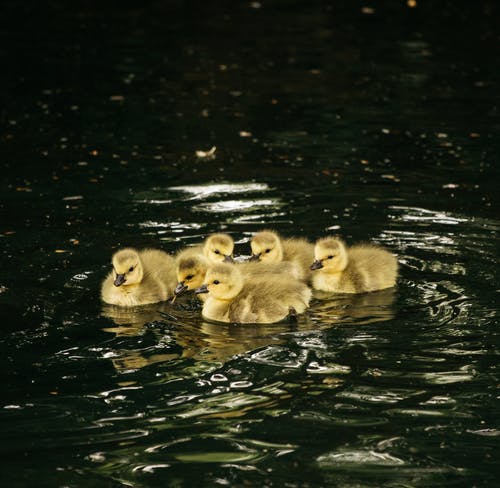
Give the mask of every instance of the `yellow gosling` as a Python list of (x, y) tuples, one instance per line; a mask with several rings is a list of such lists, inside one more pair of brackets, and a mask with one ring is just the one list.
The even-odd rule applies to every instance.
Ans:
[(334, 237), (327, 237), (317, 240), (315, 247), (315, 260), (311, 266), (311, 270), (313, 270), (312, 285), (314, 289), (328, 292), (347, 293), (358, 293), (369, 292), (393, 287), (396, 283), (398, 268), (397, 260), (395, 256), (380, 246), (369, 244), (360, 244), (348, 248), (341, 239)]
[[(213, 265), (204, 255), (191, 252), (183, 252), (177, 256), (176, 267), (177, 285), (174, 292), (175, 297), (199, 287), (203, 284), (205, 276), (210, 266)], [(231, 265), (236, 266), (243, 275), (249, 277), (257, 277), (269, 274), (288, 276), (296, 279), (300, 276), (300, 272), (295, 264), (289, 262), (273, 263), (268, 264), (257, 262), (244, 262), (242, 263), (231, 263)], [(197, 296), (203, 301), (206, 299), (206, 295), (201, 294)]]
[(296, 265), (300, 272), (300, 279), (307, 282), (311, 277), (311, 273), (309, 268), (314, 255), (314, 245), (305, 239), (299, 238), (281, 238), (276, 232), (264, 230), (254, 235), (251, 241), (252, 257), (266, 263), (275, 263), (283, 261), (289, 261)]
[(244, 277), (238, 266), (222, 263), (211, 267), (207, 273), (204, 284), (195, 291), (199, 294), (209, 293), (203, 307), (202, 314), (206, 319), (223, 322), (238, 323), (273, 323), (281, 321), (291, 314), (303, 313), (309, 305), (312, 293), (310, 289), (303, 283), (292, 278), (288, 275), (268, 274), (258, 277)]
[[(176, 269), (177, 285), (174, 292), (176, 297), (188, 291), (193, 291), (202, 285), (204, 281), (206, 273), (211, 263), (209, 261), (203, 254), (188, 253), (184, 252), (177, 257), (176, 264)], [(199, 294), (199, 297), (203, 302), (206, 297)]]
[(203, 253), (207, 259), (214, 263), (221, 262), (231, 262), (234, 249), (234, 243), (233, 239), (230, 235), (221, 233), (209, 235), (204, 243), (203, 249)]
[(125, 248), (115, 253), (112, 258), (113, 269), (103, 281), (101, 289), (101, 298), (105, 303), (122, 306), (136, 306), (160, 302), (165, 300), (172, 295), (176, 284), (175, 269), (175, 262), (173, 257), (162, 251), (153, 249), (138, 250), (131, 248)]

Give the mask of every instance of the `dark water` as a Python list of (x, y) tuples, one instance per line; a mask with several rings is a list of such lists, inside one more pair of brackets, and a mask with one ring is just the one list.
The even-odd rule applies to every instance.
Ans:
[[(404, 1), (342, 2), (277, 1), (247, 2), (151, 2), (4, 3), (1, 9), (1, 182), (0, 368), (3, 379), (0, 413), (1, 486), (73, 487), (226, 486), (323, 486), (364, 487), (495, 486), (498, 476), (498, 328), (500, 280), (498, 275), (499, 87), (498, 29), (500, 12), (496, 2), (420, 2), (412, 9)], [(372, 239), (398, 254), (402, 272), (397, 289), (363, 296), (318, 298), (298, 323), (269, 326), (216, 325), (205, 322), (187, 302), (120, 311), (100, 305), (98, 291), (113, 251), (120, 246), (157, 246), (172, 252), (219, 229), (231, 233), (244, 254), (253, 231), (266, 227), (311, 238), (338, 232), (350, 242)], [(216, 159), (197, 159), (195, 152), (217, 146)]]

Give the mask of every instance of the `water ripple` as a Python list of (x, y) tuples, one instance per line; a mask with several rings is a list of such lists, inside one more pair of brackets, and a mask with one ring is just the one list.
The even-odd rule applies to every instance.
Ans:
[(258, 407), (269, 403), (270, 398), (262, 395), (257, 395), (240, 392), (230, 392), (228, 393), (215, 395), (213, 398), (207, 398), (202, 401), (200, 405), (195, 406), (189, 410), (178, 414), (179, 418), (204, 417), (226, 417), (241, 416), (249, 409)]
[(343, 467), (350, 470), (355, 465), (358, 469), (366, 466), (372, 466), (376, 465), (385, 466), (397, 466), (404, 465), (405, 461), (389, 454), (372, 451), (347, 451), (349, 452), (331, 453), (323, 454), (317, 458), (317, 462), (323, 467)]
[(208, 202), (194, 206), (193, 210), (199, 210), (210, 213), (231, 212), (250, 212), (263, 210), (271, 208), (275, 209), (284, 205), (277, 199), (246, 199), (244, 200), (231, 200), (212, 202)]
[(272, 366), (275, 366), (287, 368), (299, 368), (305, 365), (308, 355), (307, 350), (301, 350), (298, 352), (292, 352), (285, 348), (275, 346), (271, 346), (250, 354), (249, 360), (256, 363)]
[(450, 213), (435, 211), (423, 208), (399, 206), (390, 206), (389, 208), (396, 211), (397, 215), (389, 215), (390, 218), (406, 221), (413, 223), (435, 224), (456, 225), (469, 221), (470, 219), (463, 217), (458, 217)]

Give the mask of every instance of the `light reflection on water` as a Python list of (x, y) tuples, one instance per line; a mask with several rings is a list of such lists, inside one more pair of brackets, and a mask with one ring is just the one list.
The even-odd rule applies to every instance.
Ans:
[(195, 185), (170, 187), (169, 190), (186, 193), (189, 195), (188, 199), (205, 199), (212, 196), (231, 195), (242, 193), (249, 194), (267, 192), (271, 189), (266, 183), (254, 183), (250, 182), (248, 183), (231, 183)]
[(230, 212), (250, 212), (255, 210), (259, 210), (261, 211), (268, 208), (279, 208), (284, 204), (275, 199), (256, 199), (252, 200), (248, 199), (249, 200), (232, 200), (212, 202), (202, 204), (194, 206), (194, 210), (200, 210), (211, 213)]
[(449, 213), (436, 211), (423, 208), (408, 207), (400, 206), (390, 206), (389, 208), (396, 211), (398, 215), (389, 215), (389, 218), (397, 219), (399, 221), (416, 222), (450, 225), (458, 225), (469, 220), (468, 218), (454, 216)]

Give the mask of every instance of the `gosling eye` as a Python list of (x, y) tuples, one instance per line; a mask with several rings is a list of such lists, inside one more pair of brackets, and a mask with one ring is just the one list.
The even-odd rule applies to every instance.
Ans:
[(330, 255), (326, 258), (329, 259), (333, 259), (334, 256), (332, 255)]
[(267, 249), (266, 248), (265, 253), (269, 253), (271, 250), (272, 249)]
[(219, 280), (215, 280), (214, 279), (213, 284), (218, 285), (220, 283)]
[(191, 274), (185, 277), (186, 282), (187, 281), (191, 280), (194, 276)]
[(131, 272), (135, 269), (133, 268), (135, 267), (131, 266), (128, 271)]
[(215, 255), (216, 254), (220, 254), (220, 252), (217, 248), (216, 250), (214, 250)]

